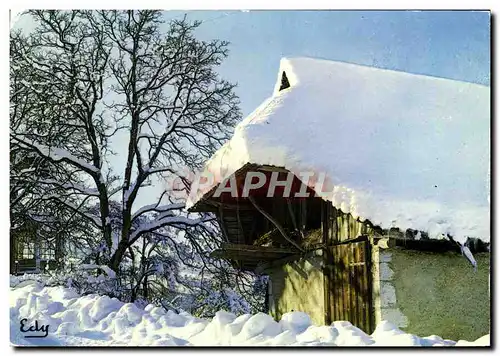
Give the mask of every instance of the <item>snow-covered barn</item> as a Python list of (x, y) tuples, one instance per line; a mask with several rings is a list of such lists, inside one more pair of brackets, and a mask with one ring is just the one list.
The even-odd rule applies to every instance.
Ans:
[(478, 337), (489, 332), (490, 140), (490, 88), (481, 85), (325, 60), (296, 58), (282, 59), (273, 95), (237, 126), (233, 137), (214, 154), (193, 184), (188, 202), (189, 211), (213, 212), (217, 215), (225, 242), (212, 256), (229, 259), (237, 267), (269, 275), (269, 312), (277, 318), (291, 310), (308, 312), (317, 324), (346, 319), (369, 333), (380, 319), (389, 320), (409, 332), (430, 332), (449, 338)]

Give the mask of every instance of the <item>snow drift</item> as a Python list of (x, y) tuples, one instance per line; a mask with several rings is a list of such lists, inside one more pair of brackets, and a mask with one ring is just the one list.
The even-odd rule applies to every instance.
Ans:
[[(149, 304), (144, 310), (131, 303), (124, 303), (114, 298), (96, 295), (79, 296), (74, 290), (62, 287), (43, 287), (40, 283), (32, 281), (24, 281), (10, 291), (10, 321), (11, 343), (15, 345), (33, 346), (40, 345), (60, 346), (64, 345), (83, 346), (134, 345), (139, 346), (197, 346), (228, 345), (280, 346), (486, 346), (490, 344), (489, 334), (473, 342), (445, 340), (437, 336), (420, 337), (403, 332), (389, 322), (381, 322), (372, 335), (368, 335), (348, 322), (338, 321), (329, 326), (314, 326), (307, 314), (300, 312), (286, 313), (279, 322), (274, 321), (269, 315), (261, 313), (253, 315), (248, 314), (237, 316), (231, 313), (218, 311), (212, 320), (200, 319), (186, 313), (177, 314)], [(28, 324), (37, 320), (39, 325), (50, 325), (47, 338), (24, 338), (26, 334), (19, 331), (19, 324), (24, 318)]]
[[(284, 167), (299, 177), (301, 172), (313, 172), (326, 175), (323, 192), (330, 192), (326, 199), (345, 212), (385, 228), (395, 226), (425, 231), (432, 237), (448, 232), (463, 244), (468, 236), (489, 241), (490, 88), (481, 85), (337, 62), (304, 58), (285, 59), (281, 61), (278, 79), (273, 95), (237, 126), (233, 137), (207, 162), (202, 175), (215, 177), (211, 185), (194, 185), (187, 206), (192, 206), (215, 185), (223, 181), (246, 163)], [(279, 91), (284, 72), (291, 87)]]

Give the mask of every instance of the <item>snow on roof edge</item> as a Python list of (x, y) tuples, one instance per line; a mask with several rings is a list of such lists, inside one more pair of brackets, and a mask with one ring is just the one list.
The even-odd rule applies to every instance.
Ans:
[[(303, 161), (294, 157), (290, 157), (290, 151), (283, 153), (298, 141), (284, 142), (270, 132), (277, 132), (272, 124), (278, 124), (284, 115), (293, 115), (297, 116), (296, 112), (315, 113), (305, 104), (296, 105), (298, 99), (307, 98), (308, 92), (304, 91), (307, 86), (329, 92), (332, 88), (324, 86), (323, 73), (311, 72), (308, 67), (330, 66), (335, 70), (336, 66), (346, 72), (355, 83), (357, 72), (362, 72), (367, 86), (372, 85), (369, 81), (370, 76), (383, 76), (401, 86), (399, 80), (404, 84), (403, 88), (411, 90), (407, 88), (409, 80), (425, 88), (444, 87), (447, 92), (451, 88), (467, 99), (467, 95), (477, 95), (482, 100), (478, 103), (471, 99), (465, 108), (479, 114), (478, 118), (483, 119), (485, 113), (481, 105), (485, 103), (485, 96), (489, 97), (489, 87), (472, 83), (376, 68), (353, 64), (303, 58), (283, 58), (280, 62), (280, 68), (273, 95), (265, 101), (236, 127), (233, 138), (221, 147), (207, 163), (205, 167), (216, 171), (217, 178), (214, 185), (224, 180), (246, 163), (265, 164), (283, 167), (295, 173), (305, 169), (336, 171), (307, 160)], [(392, 220), (382, 222), (384, 215), (397, 217), (398, 227), (402, 228), (406, 225), (422, 231), (453, 232), (456, 237), (462, 233), (481, 230), (480, 238), (489, 241), (489, 206), (464, 205), (457, 207), (427, 198), (423, 203), (418, 199), (389, 200), (386, 196), (349, 187), (348, 181), (339, 182), (334, 180), (330, 183), (334, 193), (331, 199), (326, 199), (345, 212), (350, 212), (383, 227), (391, 227)], [(432, 104), (447, 113), (451, 106), (447, 96), (441, 92), (437, 92), (446, 102), (440, 106)], [(285, 71), (291, 88), (277, 92), (281, 84), (281, 76)], [(415, 211), (427, 212), (424, 219), (419, 222), (411, 221)], [(192, 207), (208, 190), (189, 198), (187, 206)], [(337, 74), (333, 76), (336, 85), (342, 85), (343, 76)], [(294, 120), (289, 126), (304, 125), (303, 121)], [(470, 220), (469, 226), (457, 225), (461, 220)], [(452, 110), (452, 115), (458, 116), (458, 121), (463, 120), (458, 112)], [(337, 126), (345, 124), (346, 120), (335, 123)], [(320, 137), (325, 130), (315, 131)], [(407, 219), (406, 223), (401, 223), (405, 214)], [(385, 202), (385, 208), (381, 207), (380, 201)], [(480, 154), (490, 154), (483, 149)], [(358, 101), (354, 100), (354, 107), (358, 106)], [(390, 92), (391, 88), (382, 87)], [(357, 117), (348, 117), (351, 121)], [(429, 221), (433, 227), (429, 229)], [(270, 153), (265, 149), (275, 151)], [(287, 112), (286, 107), (292, 108)]]

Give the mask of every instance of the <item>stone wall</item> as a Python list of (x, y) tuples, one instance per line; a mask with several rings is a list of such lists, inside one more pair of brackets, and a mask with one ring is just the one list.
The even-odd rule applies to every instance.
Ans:
[(401, 328), (406, 328), (408, 325), (408, 319), (401, 311), (398, 306), (395, 286), (394, 285), (394, 273), (392, 269), (392, 250), (380, 250), (379, 257), (379, 277), (380, 285), (379, 289), (380, 293), (380, 318), (383, 320), (388, 320)]

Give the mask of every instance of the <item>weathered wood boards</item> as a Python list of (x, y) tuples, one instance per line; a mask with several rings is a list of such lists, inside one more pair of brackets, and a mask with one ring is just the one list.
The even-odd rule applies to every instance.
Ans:
[(326, 323), (328, 324), (336, 320), (346, 320), (363, 330), (370, 333), (373, 327), (371, 301), (370, 256), (370, 246), (368, 241), (350, 243), (334, 245), (327, 248), (326, 260), (327, 266), (325, 269), (325, 301)]

